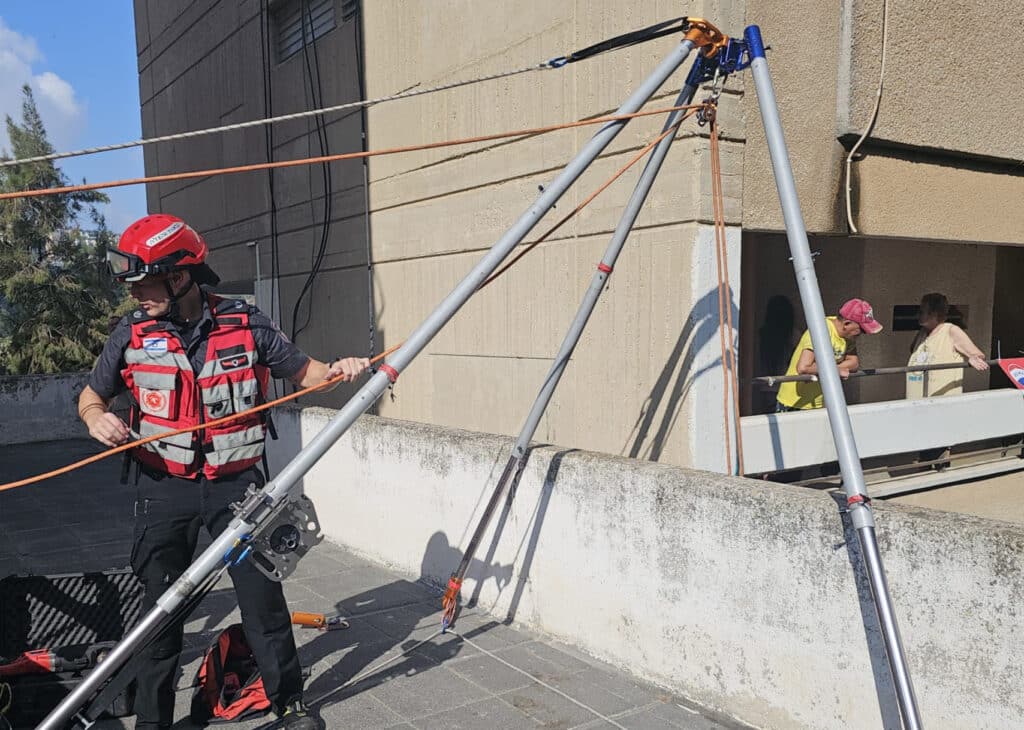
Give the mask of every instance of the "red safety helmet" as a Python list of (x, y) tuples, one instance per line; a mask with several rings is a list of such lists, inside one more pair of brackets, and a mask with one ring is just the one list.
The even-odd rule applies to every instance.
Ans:
[(118, 280), (129, 282), (139, 281), (147, 275), (164, 274), (176, 269), (195, 267), (193, 271), (200, 274), (198, 283), (205, 283), (211, 276), (216, 277), (205, 263), (208, 250), (204, 239), (180, 218), (165, 214), (154, 214), (141, 218), (126, 229), (120, 238), (116, 249), (107, 249), (107, 262), (111, 275)]

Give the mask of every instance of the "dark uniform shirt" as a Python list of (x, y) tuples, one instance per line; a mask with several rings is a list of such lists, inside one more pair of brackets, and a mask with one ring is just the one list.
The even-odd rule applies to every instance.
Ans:
[[(256, 308), (239, 301), (242, 307), (247, 307), (259, 363), (267, 367), (274, 378), (292, 379), (311, 359), (288, 339), (272, 320)], [(125, 368), (124, 352), (130, 343), (132, 323), (147, 315), (137, 310), (119, 321), (112, 332), (90, 375), (89, 386), (102, 398), (109, 399), (127, 390), (120, 372)], [(168, 331), (178, 337), (188, 356), (193, 372), (200, 372), (206, 360), (207, 336), (213, 324), (213, 320), (206, 297), (204, 295), (202, 317), (193, 324), (188, 326), (171, 321)]]

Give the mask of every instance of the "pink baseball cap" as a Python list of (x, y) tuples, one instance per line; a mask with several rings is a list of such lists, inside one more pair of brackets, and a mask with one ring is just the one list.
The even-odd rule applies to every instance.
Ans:
[(883, 325), (876, 320), (873, 314), (873, 310), (869, 302), (857, 298), (846, 301), (839, 310), (839, 314), (842, 318), (853, 321), (859, 324), (864, 332), (868, 334), (875, 334), (879, 332), (883, 329)]

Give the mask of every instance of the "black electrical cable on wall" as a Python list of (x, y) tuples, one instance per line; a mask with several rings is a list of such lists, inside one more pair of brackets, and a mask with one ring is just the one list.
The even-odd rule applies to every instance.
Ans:
[[(270, 311), (265, 314), (273, 318), (278, 308), (278, 279), (280, 271), (280, 259), (278, 233), (278, 215), (276, 202), (274, 169), (268, 169), (267, 174), (269, 204), (271, 260), (270, 297)], [(269, 117), (273, 115), (272, 104), (271, 39), (268, 0), (260, 0), (260, 33), (263, 70), (263, 96), (264, 116)], [(273, 124), (264, 126), (265, 156), (268, 163), (273, 162), (274, 153)], [(275, 398), (279, 396), (277, 380), (274, 380), (274, 390)]]
[[(292, 315), (292, 340), (297, 342), (299, 334), (309, 325), (312, 312), (312, 288), (320, 272), (329, 241), (332, 212), (333, 184), (332, 175), (329, 163), (322, 163), (324, 197), (324, 211), (320, 242), (312, 262), (311, 269), (297, 298)], [(319, 60), (314, 33), (312, 11), (308, 0), (301, 0), (301, 23), (303, 39), (303, 51), (305, 66), (313, 108), (321, 107), (323, 98)], [(314, 119), (321, 156), (329, 155), (326, 125), (318, 114)], [(298, 326), (299, 312), (308, 294), (308, 304), (302, 325)], [(309, 23), (309, 43), (306, 42), (305, 31), (307, 19)], [(310, 61), (310, 45), (313, 51), (313, 65)]]
[[(370, 213), (369, 186), (369, 159), (365, 156), (362, 160), (364, 203), (364, 232), (366, 251), (369, 347), (367, 356), (371, 358), (375, 355), (375, 328), (376, 316), (374, 302), (374, 292), (371, 232), (369, 219)], [(358, 0), (352, 0), (354, 6), (349, 15), (343, 15), (343, 21), (354, 17), (354, 40), (357, 74), (358, 98), (362, 99), (366, 98), (363, 34), (362, 3)], [(366, 106), (361, 106), (360, 112), (362, 152), (368, 152), (368, 112)]]

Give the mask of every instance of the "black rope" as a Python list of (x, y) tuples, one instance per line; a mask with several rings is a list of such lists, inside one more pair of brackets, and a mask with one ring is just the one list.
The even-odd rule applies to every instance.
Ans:
[(608, 39), (547, 62), (549, 66), (559, 67), (563, 65), (588, 58), (608, 51), (627, 47), (675, 33), (685, 31), (687, 27), (687, 17), (682, 17), (666, 21)]

